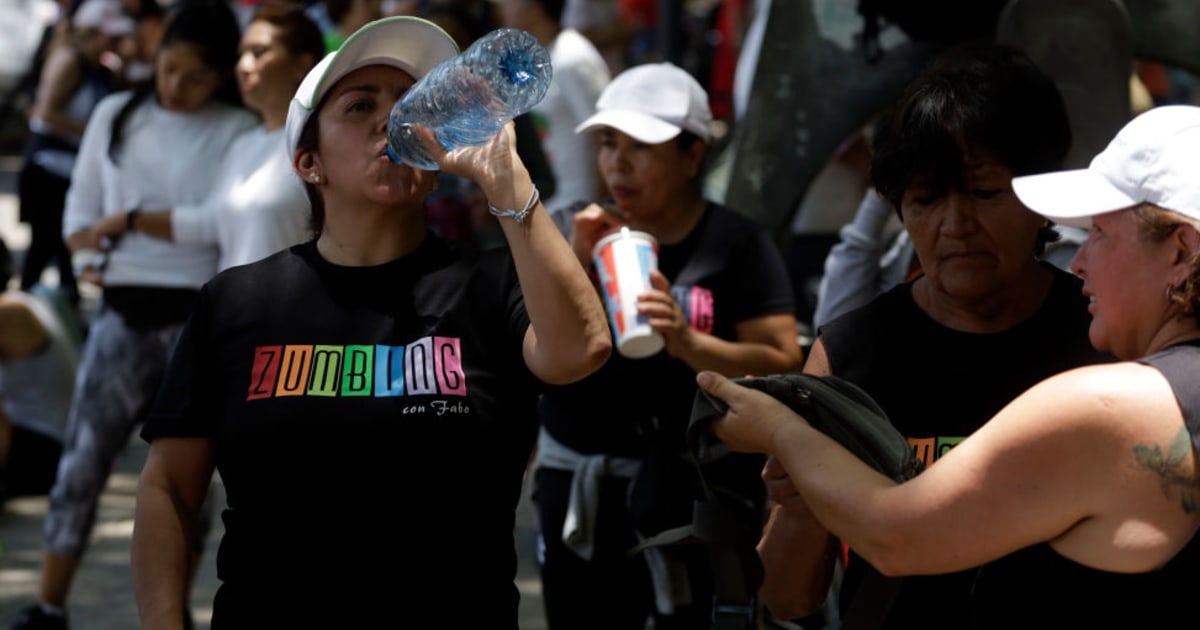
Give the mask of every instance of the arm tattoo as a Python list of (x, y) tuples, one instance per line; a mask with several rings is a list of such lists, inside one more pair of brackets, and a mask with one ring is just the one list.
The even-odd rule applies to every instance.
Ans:
[(1187, 427), (1182, 427), (1168, 446), (1165, 453), (1160, 445), (1147, 445), (1139, 444), (1134, 446), (1134, 455), (1139, 467), (1158, 474), (1162, 478), (1163, 492), (1170, 495), (1172, 487), (1177, 487), (1180, 492), (1180, 504), (1184, 512), (1188, 514), (1196, 512), (1200, 490), (1200, 478), (1188, 470), (1188, 456), (1192, 451), (1192, 444)]

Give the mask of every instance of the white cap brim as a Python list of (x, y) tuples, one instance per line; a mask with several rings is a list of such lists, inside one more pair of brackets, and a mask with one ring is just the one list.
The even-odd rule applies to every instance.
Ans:
[(604, 127), (611, 127), (639, 141), (649, 144), (659, 144), (675, 138), (681, 133), (682, 128), (664, 121), (656, 117), (640, 112), (628, 110), (604, 110), (595, 114), (576, 127), (575, 132), (580, 133), (588, 132)]
[(1091, 217), (1101, 214), (1131, 207), (1139, 203), (1116, 187), (1104, 176), (1091, 169), (1079, 169), (1017, 177), (1012, 180), (1013, 190), (1022, 203), (1036, 213), (1058, 224), (1087, 229), (1091, 227)]
[(457, 55), (459, 51), (453, 39), (438, 26), (425, 20), (408, 16), (395, 16), (368, 23), (350, 36), (337, 51), (330, 53), (310, 71), (302, 82), (290, 104), (286, 127), (286, 135), (289, 158), (293, 157), (302, 131), (311, 113), (329, 91), (345, 76), (358, 69), (373, 65), (385, 65), (403, 70), (418, 80), (440, 63)]

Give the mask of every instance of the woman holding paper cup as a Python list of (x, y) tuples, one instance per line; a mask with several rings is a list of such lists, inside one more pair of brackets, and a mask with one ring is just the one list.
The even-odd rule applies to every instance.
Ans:
[[(612, 81), (597, 101), (597, 112), (576, 130), (597, 135), (599, 167), (613, 202), (590, 205), (575, 214), (570, 237), (577, 256), (590, 269), (608, 308), (617, 350), (601, 370), (576, 384), (547, 389), (538, 408), (542, 429), (532, 475), (542, 543), (543, 590), (549, 628), (641, 628), (652, 614), (657, 628), (706, 627), (711, 623), (711, 580), (703, 547), (661, 549), (628, 561), (624, 555), (639, 539), (690, 522), (696, 478), (685, 458), (684, 435), (696, 391), (695, 373), (709, 369), (731, 376), (784, 372), (800, 368), (802, 352), (797, 342), (793, 298), (784, 263), (767, 233), (744, 216), (702, 198), (699, 182), (710, 135), (711, 115), (703, 88), (687, 72), (666, 62), (632, 67)], [(744, 470), (747, 487), (760, 486), (758, 463)]]

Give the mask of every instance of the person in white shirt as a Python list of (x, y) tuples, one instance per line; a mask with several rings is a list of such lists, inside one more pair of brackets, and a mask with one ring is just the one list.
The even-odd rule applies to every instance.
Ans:
[[(92, 320), (81, 357), (66, 438), (44, 526), (43, 556), (37, 603), (23, 610), (15, 628), (66, 628), (67, 595), (91, 533), (100, 496), (113, 463), (151, 403), (171, 351), (203, 283), (216, 272), (216, 247), (173, 243), (133, 232), (106, 246), (95, 239), (90, 226), (104, 217), (138, 207), (171, 207), (202, 202), (211, 191), (234, 139), (257, 123), (253, 115), (240, 106), (233, 74), (240, 34), (238, 21), (226, 3), (191, 2), (180, 5), (169, 17), (155, 62), (155, 82), (143, 88), (111, 95), (98, 104), (84, 133), (65, 206), (64, 234), (84, 280), (98, 283), (104, 288), (100, 308)], [(197, 539), (197, 556), (204, 539)]]
[(242, 134), (231, 145), (213, 194), (200, 204), (181, 204), (172, 209), (151, 210), (144, 208), (109, 215), (92, 227), (96, 236), (117, 237), (130, 230), (185, 244), (215, 244), (220, 252), (218, 270), (252, 262), (306, 240), (312, 235), (308, 225), (310, 206), (302, 185), (293, 175), (283, 136), (289, 101), (304, 75), (324, 56), (324, 45), (319, 27), (300, 10), (265, 5), (251, 19), (242, 38), (236, 74), (244, 103), (261, 116), (262, 124)]

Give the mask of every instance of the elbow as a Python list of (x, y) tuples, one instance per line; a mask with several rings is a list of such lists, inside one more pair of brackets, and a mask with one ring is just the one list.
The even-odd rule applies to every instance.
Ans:
[(593, 373), (606, 363), (612, 354), (613, 344), (611, 336), (605, 327), (603, 334), (595, 335), (590, 335), (583, 351), (577, 380)]
[(582, 341), (579, 347), (572, 355), (572, 359), (556, 361), (554, 369), (547, 370), (538, 377), (549, 385), (564, 385), (576, 382), (590, 375), (599, 369), (608, 360), (611, 355), (613, 347), (611, 337), (605, 328), (603, 335), (588, 335), (586, 339)]
[(859, 547), (854, 547), (854, 551), (881, 574), (888, 577), (895, 577), (911, 575), (917, 572), (913, 562), (911, 553), (906, 553), (906, 546), (902, 544), (893, 542), (876, 541)]

